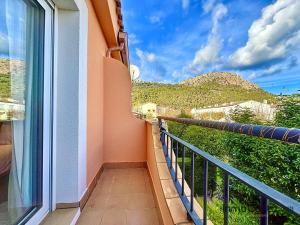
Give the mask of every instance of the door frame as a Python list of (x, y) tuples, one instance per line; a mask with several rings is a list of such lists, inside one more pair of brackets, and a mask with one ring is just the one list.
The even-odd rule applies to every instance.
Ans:
[(42, 206), (38, 211), (34, 210), (27, 215), (24, 220), (20, 222), (21, 224), (25, 222), (29, 225), (35, 225), (40, 223), (46, 216), (50, 212), (51, 195), (51, 166), (52, 144), (52, 96), (53, 84), (52, 80), (53, 76), (53, 28), (54, 10), (50, 4), (45, 0), (36, 0), (42, 7), (45, 11), (45, 22), (44, 26), (45, 30), (44, 37), (44, 72), (43, 109), (43, 154), (42, 191)]

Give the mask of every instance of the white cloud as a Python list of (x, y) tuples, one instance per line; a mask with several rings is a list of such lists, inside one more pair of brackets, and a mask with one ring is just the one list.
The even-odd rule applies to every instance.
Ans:
[[(300, 44), (300, 19), (299, 15), (300, 9), (300, 0), (277, 0), (276, 2), (268, 6), (262, 10), (261, 18), (253, 22), (253, 23), (248, 31), (248, 40), (245, 46), (241, 47), (229, 57), (229, 63), (231, 67), (238, 68), (248, 68), (260, 66), (265, 66), (275, 61), (282, 60), (292, 53), (297, 45)], [(276, 68), (273, 66), (270, 70)]]
[(213, 25), (207, 41), (206, 45), (201, 47), (196, 53), (192, 63), (190, 66), (191, 70), (199, 72), (205, 69), (205, 68), (213, 63), (217, 62), (219, 58), (219, 53), (222, 48), (223, 44), (223, 40), (220, 37), (218, 33), (219, 31), (219, 21), (226, 15), (228, 11), (225, 5), (221, 4), (218, 4), (212, 11), (212, 23)]
[(129, 44), (134, 45), (141, 43), (141, 41), (137, 38), (136, 34), (132, 33), (130, 33), (128, 37), (129, 41)]
[(205, 13), (208, 13), (213, 9), (216, 2), (216, 0), (202, 0), (202, 7)]
[(212, 17), (213, 25), (212, 32), (213, 34), (217, 34), (219, 29), (219, 21), (227, 14), (228, 10), (226, 6), (222, 4), (218, 4), (213, 10)]
[(161, 19), (161, 17), (157, 15), (152, 15), (154, 16), (149, 17), (149, 19), (152, 24), (159, 23), (160, 23)]
[(140, 59), (140, 60), (148, 62), (154, 62), (156, 59), (156, 55), (153, 53), (145, 52), (138, 48), (136, 48), (136, 54)]
[(186, 11), (189, 9), (190, 1), (188, 0), (182, 0), (182, 8), (185, 12)]
[(252, 72), (250, 76), (249, 75), (249, 79), (255, 79), (261, 77), (265, 77), (269, 76), (282, 72), (282, 71), (290, 69), (298, 65), (297, 58), (293, 57), (289, 59), (288, 62), (286, 62), (275, 64), (267, 68), (256, 72)]
[(138, 48), (136, 48), (136, 55), (138, 56), (139, 60), (138, 65), (141, 72), (141, 79), (147, 81), (151, 81), (162, 82), (166, 81), (166, 78), (169, 73), (167, 73), (166, 65), (163, 61), (163, 57), (160, 57), (152, 53), (144, 51)]
[(193, 60), (192, 65), (194, 67), (198, 67), (198, 70), (203, 70), (205, 66), (217, 61), (220, 49), (221, 49), (222, 45), (222, 43), (218, 37), (211, 35), (210, 35), (209, 39), (206, 45), (197, 51)]

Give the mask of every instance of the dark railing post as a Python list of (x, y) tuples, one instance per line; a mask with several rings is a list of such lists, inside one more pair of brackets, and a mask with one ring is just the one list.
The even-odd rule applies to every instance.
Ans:
[(205, 159), (204, 158), (203, 165), (203, 224), (206, 225), (207, 225), (207, 205), (208, 185), (208, 161)]
[(191, 191), (190, 202), (191, 208), (190, 206), (190, 211), (193, 211), (194, 209), (194, 168), (195, 158), (195, 154), (196, 153), (192, 152), (191, 165)]
[(176, 149), (175, 164), (175, 181), (177, 181), (178, 177), (178, 173), (177, 175), (178, 171), (177, 173), (178, 161), (178, 152), (179, 144), (177, 140)]
[(173, 139), (171, 139), (170, 150), (170, 163), (169, 168), (171, 169), (172, 168), (173, 156)]
[(185, 165), (184, 161), (185, 159), (185, 146), (183, 146), (182, 159), (182, 195), (184, 195), (184, 188), (185, 174)]
[(268, 200), (265, 196), (261, 196), (260, 199), (260, 225), (268, 225)]
[(168, 153), (169, 149), (168, 151), (169, 147), (169, 138), (167, 134), (166, 136), (167, 140), (166, 149), (165, 156), (168, 157)]
[(228, 225), (229, 217), (229, 177), (228, 173), (225, 173), (224, 176), (224, 200), (223, 205), (224, 203), (223, 207), (224, 215), (224, 225)]

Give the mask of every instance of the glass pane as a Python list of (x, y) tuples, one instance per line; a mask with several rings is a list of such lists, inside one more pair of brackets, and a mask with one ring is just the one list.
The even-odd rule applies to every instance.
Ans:
[(42, 204), (42, 164), (43, 106), (43, 63), (44, 19), (44, 9), (34, 1), (28, 0), (2, 0), (0, 3), (0, 114), (0, 224), (14, 224), (19, 222), (23, 219), (30, 213), (40, 208)]

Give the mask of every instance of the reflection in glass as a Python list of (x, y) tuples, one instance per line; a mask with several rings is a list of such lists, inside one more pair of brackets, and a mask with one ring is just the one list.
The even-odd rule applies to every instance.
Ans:
[(6, 0), (0, 2), (0, 33), (3, 37), (0, 43), (0, 113), (0, 224), (14, 224), (24, 220), (27, 215), (41, 207), (42, 201), (41, 195), (42, 181), (42, 152), (43, 116), (42, 112), (43, 106), (43, 43), (44, 11), (36, 1), (28, 0)]

